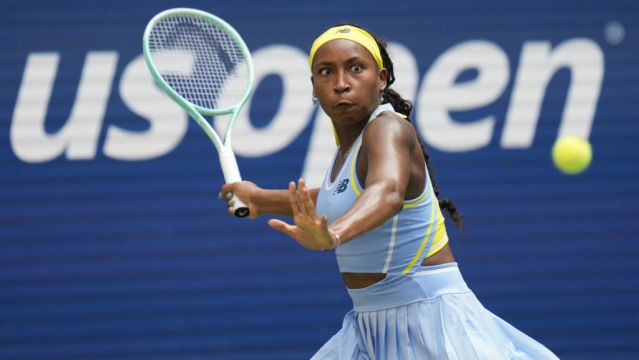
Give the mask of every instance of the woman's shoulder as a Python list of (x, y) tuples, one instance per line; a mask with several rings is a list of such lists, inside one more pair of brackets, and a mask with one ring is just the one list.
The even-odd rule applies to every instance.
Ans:
[(368, 140), (378, 140), (382, 138), (395, 139), (393, 138), (412, 140), (416, 134), (415, 129), (410, 121), (407, 120), (406, 117), (401, 114), (391, 111), (382, 112), (368, 123), (364, 129), (362, 135), (364, 143)]

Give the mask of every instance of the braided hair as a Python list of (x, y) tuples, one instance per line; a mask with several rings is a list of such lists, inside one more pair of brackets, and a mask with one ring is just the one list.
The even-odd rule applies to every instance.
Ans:
[[(357, 27), (368, 32), (375, 40), (379, 48), (382, 57), (383, 67), (387, 69), (388, 73), (387, 82), (386, 86), (382, 92), (383, 99), (382, 103), (390, 103), (397, 112), (406, 116), (406, 120), (412, 123), (410, 119), (410, 114), (414, 106), (411, 101), (403, 99), (399, 93), (389, 87), (395, 82), (394, 68), (393, 63), (388, 53), (386, 42), (361, 26), (348, 23), (340, 24), (341, 25), (348, 25)], [(435, 180), (435, 176), (430, 156), (421, 140), (418, 138), (419, 143), (422, 150), (433, 189), (439, 201), (439, 206), (449, 214), (457, 228), (463, 228), (463, 218), (453, 202), (447, 198), (441, 199), (439, 196), (439, 188)]]

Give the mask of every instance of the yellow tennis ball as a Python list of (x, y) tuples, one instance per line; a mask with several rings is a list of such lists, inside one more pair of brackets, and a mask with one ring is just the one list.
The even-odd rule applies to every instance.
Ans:
[(577, 174), (585, 170), (590, 164), (592, 157), (592, 149), (590, 143), (582, 138), (575, 136), (565, 136), (558, 139), (555, 143), (552, 149), (552, 156), (555, 166), (561, 171), (567, 174)]

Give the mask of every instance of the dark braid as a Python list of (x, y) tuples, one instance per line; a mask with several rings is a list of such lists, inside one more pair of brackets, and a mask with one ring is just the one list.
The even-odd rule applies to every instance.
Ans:
[[(383, 99), (383, 103), (390, 103), (398, 113), (405, 115), (407, 120), (411, 122), (409, 117), (413, 107), (411, 101), (403, 99), (400, 94), (389, 87), (394, 83), (395, 79), (393, 63), (388, 53), (386, 42), (376, 36), (369, 31), (360, 26), (351, 24), (340, 24), (343, 25), (349, 25), (361, 28), (371, 34), (376, 41), (381, 53), (383, 65), (388, 71), (387, 83), (385, 88), (382, 93)], [(449, 214), (457, 228), (463, 228), (463, 218), (453, 202), (447, 198), (439, 200), (439, 205), (443, 209)], [(427, 168), (433, 189), (438, 199), (439, 199), (439, 189), (435, 180), (435, 176), (433, 168), (431, 165), (431, 160), (430, 156), (426, 150), (424, 144), (418, 139), (421, 148), (426, 162)]]

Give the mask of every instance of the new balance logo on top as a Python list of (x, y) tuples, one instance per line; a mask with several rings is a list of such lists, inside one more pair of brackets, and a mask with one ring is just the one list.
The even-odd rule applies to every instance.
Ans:
[(337, 186), (334, 192), (333, 191), (333, 195), (336, 195), (345, 191), (347, 188), (349, 181), (349, 179), (343, 179)]

